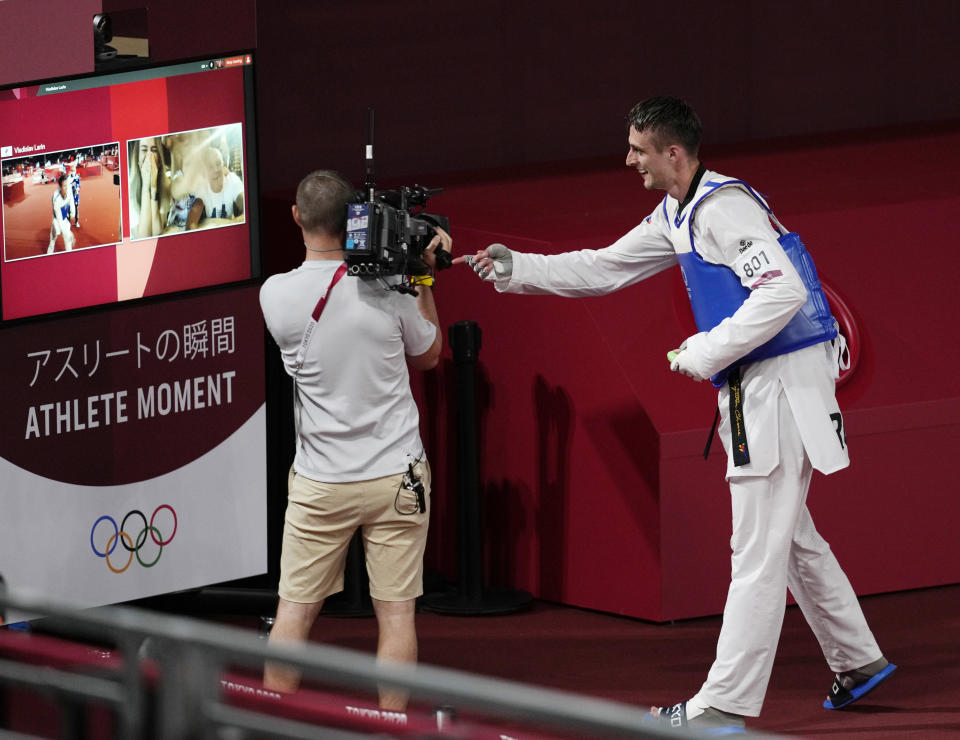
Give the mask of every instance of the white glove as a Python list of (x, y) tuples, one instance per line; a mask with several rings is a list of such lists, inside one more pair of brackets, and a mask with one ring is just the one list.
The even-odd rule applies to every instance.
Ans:
[(485, 250), (480, 251), (475, 255), (465, 257), (465, 261), (482, 279), (492, 281), (509, 279), (512, 274), (513, 264), (512, 252), (504, 245), (499, 243), (490, 244)]
[(696, 345), (699, 335), (693, 335), (682, 343), (679, 348), (672, 351), (675, 355), (670, 365), (671, 371), (678, 372), (689, 377), (698, 382), (702, 381), (704, 377), (695, 367), (696, 353), (688, 348), (688, 343)]

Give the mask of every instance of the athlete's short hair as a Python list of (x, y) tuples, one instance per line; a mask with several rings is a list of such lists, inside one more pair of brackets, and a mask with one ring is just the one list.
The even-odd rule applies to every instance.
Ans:
[(649, 130), (659, 151), (672, 144), (680, 144), (689, 154), (697, 156), (702, 136), (702, 126), (699, 118), (693, 108), (683, 100), (670, 96), (659, 96), (646, 99), (635, 105), (627, 116), (628, 125), (640, 132)]
[(63, 183), (67, 180), (67, 175), (65, 174), (60, 174), (57, 179), (57, 183), (58, 187), (62, 187)]
[(322, 232), (332, 236), (344, 236), (346, 231), (346, 220), (347, 204), (353, 199), (354, 191), (350, 183), (337, 172), (330, 170), (316, 170), (303, 178), (297, 189), (296, 200), (301, 226), (308, 232)]

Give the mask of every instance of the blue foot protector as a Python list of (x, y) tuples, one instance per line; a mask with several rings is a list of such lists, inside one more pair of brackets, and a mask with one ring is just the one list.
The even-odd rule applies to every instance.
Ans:
[(734, 734), (741, 734), (746, 732), (745, 727), (738, 725), (708, 726), (698, 723), (698, 718), (692, 719), (692, 724), (688, 723), (686, 712), (686, 701), (669, 707), (659, 707), (659, 715), (655, 716), (649, 712), (644, 719), (645, 723), (655, 723), (668, 726), (673, 729), (685, 729), (700, 735), (711, 736)]
[(824, 708), (832, 710), (843, 708), (856, 701), (871, 691), (890, 676), (898, 667), (893, 664), (888, 664), (885, 668), (867, 680), (849, 690), (842, 687), (838, 676), (831, 687), (828, 697), (823, 704)]

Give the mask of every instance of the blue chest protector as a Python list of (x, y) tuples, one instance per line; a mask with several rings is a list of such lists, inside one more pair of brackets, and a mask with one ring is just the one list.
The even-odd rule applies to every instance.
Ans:
[(835, 338), (837, 331), (826, 297), (821, 287), (813, 261), (797, 233), (787, 231), (760, 197), (745, 182), (734, 180), (707, 184), (711, 189), (694, 203), (688, 215), (688, 226), (690, 230), (691, 251), (677, 255), (698, 329), (708, 331), (736, 312), (749, 296), (750, 290), (744, 287), (735, 272), (727, 266), (706, 262), (697, 252), (694, 244), (692, 226), (695, 211), (702, 201), (720, 187), (730, 185), (739, 186), (752, 196), (765, 211), (780, 232), (779, 242), (803, 281), (808, 293), (807, 301), (779, 333), (712, 377), (711, 381), (715, 387), (722, 387), (732, 369), (748, 363), (784, 354)]

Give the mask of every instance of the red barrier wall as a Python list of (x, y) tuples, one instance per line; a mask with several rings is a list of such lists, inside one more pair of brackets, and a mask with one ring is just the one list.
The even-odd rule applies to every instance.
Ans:
[[(463, 269), (441, 275), (436, 294), (444, 322), (477, 320), (483, 332), (481, 380), (485, 396), (481, 459), (490, 577), (565, 603), (661, 621), (721, 611), (729, 572), (729, 501), (723, 477), (725, 458), (717, 442), (707, 463), (700, 457), (715, 404), (712, 389), (669, 372), (664, 353), (694, 330), (679, 275), (674, 270), (610, 296), (584, 299), (498, 295)], [(861, 594), (960, 581), (960, 562), (951, 543), (960, 508), (948, 462), (960, 438), (960, 400), (952, 377), (960, 352), (955, 340), (952, 270), (956, 268), (954, 215), (960, 205), (960, 188), (951, 174), (960, 164), (960, 129), (952, 131), (725, 156), (705, 154), (707, 166), (746, 179), (767, 196), (782, 222), (801, 233), (816, 260), (821, 276), (853, 307), (864, 348), (856, 372), (839, 391), (853, 460), (852, 468), (832, 476), (815, 475), (810, 501), (814, 517)], [(458, 252), (499, 240), (520, 251), (556, 252), (606, 245), (654, 208), (660, 198), (644, 191), (636, 175), (612, 161), (610, 170), (452, 187), (430, 205), (453, 218)], [(455, 480), (441, 467), (452, 459), (449, 429), (427, 443), (451, 491)], [(446, 551), (448, 497), (434, 533)], [(885, 176), (892, 161), (907, 188)], [(919, 153), (905, 161), (899, 154), (907, 149)]]

